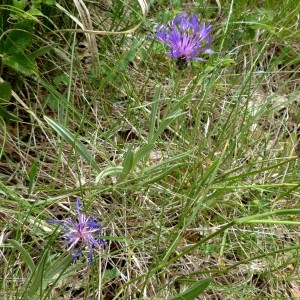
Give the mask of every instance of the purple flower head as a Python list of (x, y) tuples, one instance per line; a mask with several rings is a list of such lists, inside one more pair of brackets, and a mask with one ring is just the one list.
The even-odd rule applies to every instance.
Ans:
[(172, 21), (168, 22), (166, 25), (162, 24), (158, 25), (156, 32), (158, 40), (162, 41), (170, 47), (169, 53), (171, 57), (179, 59), (183, 59), (188, 60), (193, 59), (205, 61), (206, 60), (198, 56), (200, 52), (208, 54), (216, 53), (211, 49), (209, 48), (212, 40), (210, 33), (212, 26), (210, 25), (207, 26), (204, 22), (200, 25), (199, 24), (197, 14), (189, 17), (184, 13), (178, 13)]
[(96, 236), (103, 234), (105, 229), (101, 225), (98, 221), (86, 215), (81, 213), (82, 208), (81, 199), (78, 197), (76, 200), (76, 209), (77, 219), (75, 220), (68, 216), (65, 220), (47, 220), (46, 222), (49, 224), (60, 224), (63, 226), (61, 228), (64, 233), (62, 237), (65, 241), (64, 247), (69, 251), (73, 259), (80, 257), (82, 253), (82, 249), (85, 247), (89, 248), (89, 261), (92, 262), (93, 260), (93, 250), (102, 246), (106, 247), (106, 242), (101, 238)]

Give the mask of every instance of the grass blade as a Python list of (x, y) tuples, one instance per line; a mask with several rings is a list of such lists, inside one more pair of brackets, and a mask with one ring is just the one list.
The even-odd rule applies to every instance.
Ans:
[(78, 137), (73, 134), (67, 129), (62, 125), (49, 118), (46, 116), (44, 116), (45, 121), (63, 138), (66, 142), (70, 143), (79, 154), (81, 156), (95, 169), (100, 172), (101, 170), (97, 163), (93, 158), (89, 151), (88, 150), (84, 145), (78, 138)]
[(14, 240), (9, 240), (9, 243), (17, 250), (23, 255), (24, 259), (24, 260), (29, 268), (31, 273), (33, 273), (35, 269), (36, 268), (34, 263), (30, 255), (27, 251), (18, 241)]
[(212, 278), (207, 278), (193, 284), (192, 286), (185, 291), (173, 297), (169, 298), (169, 300), (191, 300), (195, 299), (208, 287), (212, 280)]

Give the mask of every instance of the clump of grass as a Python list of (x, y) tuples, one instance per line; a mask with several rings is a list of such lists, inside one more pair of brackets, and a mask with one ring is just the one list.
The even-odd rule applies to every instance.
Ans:
[[(188, 4), (188, 9), (180, 2), (161, 1), (151, 4), (148, 12), (142, 1), (91, 3), (43, 1), (37, 9), (45, 16), (31, 17), (29, 41), (13, 45), (20, 48), (12, 54), (32, 61), (31, 72), (7, 63), (7, 49), (0, 47), (2, 90), (8, 92), (0, 100), (0, 131), (1, 259), (4, 263), (1, 272), (1, 296), (6, 299), (155, 299), (192, 299), (239, 298), (297, 299), (298, 236), (299, 160), (299, 42), (297, 24), (298, 5), (291, 1), (279, 5), (271, 0), (260, 6), (246, 1)], [(207, 56), (208, 62), (191, 61), (182, 69), (167, 53), (167, 48), (154, 38), (155, 24), (167, 22), (182, 10), (197, 14), (212, 26), (212, 47), (216, 54)], [(75, 264), (62, 247), (58, 232), (44, 221), (50, 219), (64, 220), (71, 213), (77, 196), (83, 197), (86, 213), (96, 218), (107, 228), (104, 237), (108, 246), (94, 254), (95, 262), (89, 265), (82, 259)], [(10, 31), (27, 30), (28, 26), (16, 28), (7, 21), (12, 15), (30, 18), (29, 7), (19, 8), (1, 5), (2, 17), (0, 41), (6, 43)]]

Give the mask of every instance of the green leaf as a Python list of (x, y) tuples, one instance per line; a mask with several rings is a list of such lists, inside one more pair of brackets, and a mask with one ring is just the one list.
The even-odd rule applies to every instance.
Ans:
[(271, 10), (265, 8), (262, 8), (258, 9), (258, 14), (260, 14), (257, 16), (261, 17), (259, 15), (261, 15), (271, 21), (273, 20), (275, 15), (274, 16), (274, 12), (275, 11)]
[(12, 94), (12, 90), (11, 86), (9, 82), (8, 82), (5, 81), (0, 83), (0, 117), (1, 117), (6, 121), (12, 120), (19, 121), (20, 119), (16, 116), (8, 111), (7, 110), (4, 105), (8, 103), (10, 99)]
[(10, 239), (9, 242), (13, 247), (14, 248), (20, 252), (23, 256), (24, 260), (29, 268), (32, 274), (35, 270), (35, 265), (30, 255), (26, 250), (18, 241)]
[(55, 76), (53, 79), (53, 81), (56, 87), (57, 87), (61, 84), (63, 84), (67, 86), (69, 85), (70, 81), (70, 80), (69, 76), (68, 76), (64, 74), (62, 74)]
[(222, 64), (220, 65), (225, 67), (227, 66), (235, 64), (234, 58), (233, 60), (230, 56), (231, 55), (227, 55), (221, 60), (220, 64)]
[(28, 173), (29, 181), (28, 192), (29, 196), (32, 192), (34, 186), (35, 178), (37, 172), (38, 162), (36, 159), (32, 164)]
[(150, 124), (148, 138), (149, 143), (153, 142), (154, 132), (155, 132), (156, 124), (159, 112), (159, 105), (160, 101), (159, 101), (162, 89), (160, 85), (156, 90), (153, 100), (152, 106), (151, 109)]
[(20, 121), (20, 119), (18, 117), (7, 111), (5, 107), (0, 103), (0, 117), (1, 117), (6, 121), (12, 120), (16, 121)]
[(256, 33), (255, 29), (254, 29), (250, 27), (246, 27), (245, 32), (243, 39), (246, 42), (250, 42), (254, 40), (255, 39), (255, 35)]
[(10, 83), (5, 81), (0, 83), (0, 103), (4, 103), (9, 101), (11, 97), (12, 93), (12, 89)]
[(114, 167), (108, 166), (110, 167), (107, 167), (98, 174), (95, 180), (96, 183), (98, 183), (104, 178), (109, 175), (114, 174), (121, 174), (123, 170), (123, 167)]
[(212, 278), (206, 278), (195, 283), (189, 288), (185, 291), (175, 296), (168, 299), (169, 300), (193, 300), (197, 297), (208, 287), (212, 280)]
[[(2, 15), (0, 15), (0, 36), (2, 36), (5, 26), (4, 23), (4, 19)], [(2, 39), (0, 39), (0, 44), (1, 46)], [(3, 47), (0, 47), (0, 51), (2, 48)]]
[(128, 66), (130, 62), (134, 60), (136, 54), (136, 50), (134, 49), (132, 49), (128, 51), (123, 58), (119, 61), (118, 65), (119, 71), (125, 71)]
[(25, 10), (24, 9), (26, 5), (26, 0), (13, 0), (13, 5), (16, 9), (17, 8), (21, 10)]
[(40, 56), (44, 55), (54, 49), (55, 45), (56, 44), (50, 44), (52, 45), (47, 45), (42, 47), (35, 51), (30, 54), (29, 57), (32, 59), (34, 59)]
[(33, 34), (32, 36), (33, 27), (33, 23), (27, 20), (16, 24), (13, 28), (8, 34), (5, 41), (4, 46), (3, 52), (7, 54), (12, 54), (22, 52), (32, 43)]
[(112, 279), (118, 278), (122, 273), (116, 268), (111, 268), (113, 269), (105, 270), (104, 273), (103, 278), (103, 282), (106, 282)]
[[(296, 208), (297, 209), (283, 209), (264, 213), (260, 214), (253, 215), (240, 218), (234, 221), (237, 224), (259, 223), (280, 223), (285, 223), (288, 221), (282, 220), (277, 220), (267, 219), (267, 217), (274, 216), (286, 216), (300, 214), (300, 209)], [(293, 220), (288, 223), (292, 222), (292, 224), (296, 224), (295, 223)], [(299, 226), (299, 220), (298, 222), (296, 221), (297, 226), (298, 224)]]
[(51, 6), (55, 5), (56, 1), (54, 0), (43, 0), (43, 3), (47, 5)]
[(159, 125), (153, 137), (153, 141), (156, 141), (158, 138), (167, 127), (175, 120), (181, 115), (182, 115), (186, 114), (180, 109), (177, 110), (172, 112), (173, 113), (169, 116), (165, 117)]
[[(3, 130), (2, 131), (1, 143), (2, 145), (0, 147), (0, 161), (2, 157), (2, 156), (5, 151), (6, 140), (7, 134), (7, 130), (5, 122), (0, 115), (0, 125)], [(4, 174), (0, 173), (0, 181), (6, 182), (2, 179), (6, 179), (2, 177), (5, 176)], [(6, 194), (2, 191), (1, 184), (0, 185), (0, 195), (4, 195)], [(0, 106), (1, 108), (1, 104)]]
[(99, 236), (99, 237), (105, 240), (115, 241), (124, 242), (128, 242), (128, 238), (124, 236), (104, 236), (103, 235)]
[(50, 94), (50, 97), (46, 100), (51, 102), (51, 108), (55, 110), (57, 110), (60, 105), (63, 109), (64, 109), (72, 114), (78, 121), (82, 120), (83, 116), (75, 107), (75, 106), (71, 104), (71, 102), (66, 99), (66, 97), (59, 92), (57, 90), (54, 86), (53, 84), (49, 84), (48, 82), (44, 80), (40, 77), (39, 80), (39, 84), (40, 84), (48, 90)]
[(223, 183), (227, 181), (238, 181), (243, 179), (241, 178), (247, 177), (249, 178), (250, 176), (262, 173), (266, 171), (271, 170), (294, 161), (294, 160), (298, 159), (297, 157), (293, 157), (276, 164), (273, 164), (269, 166), (261, 168), (257, 167), (258, 164), (261, 164), (265, 162), (263, 161), (255, 162), (252, 167), (255, 166), (254, 171), (252, 171), (244, 173), (238, 172), (242, 174), (238, 175), (235, 175), (231, 177), (229, 175), (243, 168), (243, 166), (241, 167), (236, 168), (224, 173), (220, 176), (216, 178), (216, 183), (222, 182)]
[(274, 30), (274, 26), (271, 25), (267, 23), (263, 23), (263, 20), (259, 22), (254, 22), (249, 24), (252, 29), (264, 29), (272, 33), (273, 33), (277, 32)]
[(46, 249), (39, 261), (36, 267), (30, 282), (29, 286), (26, 291), (31, 298), (32, 299), (36, 299), (36, 297), (34, 297), (38, 292), (42, 290), (43, 291), (47, 285), (47, 282), (44, 280), (45, 266), (49, 258), (49, 253), (48, 249)]
[(39, 16), (43, 17), (44, 15), (39, 9), (35, 8), (32, 8), (26, 12), (32, 16)]
[(56, 95), (51, 94), (49, 95), (45, 98), (46, 100), (45, 104), (46, 103), (53, 111), (58, 111), (59, 105), (61, 103)]
[[(52, 290), (56, 287), (58, 282), (71, 276), (74, 274), (75, 268), (69, 268), (70, 265), (73, 261), (73, 257), (72, 259), (71, 255), (68, 254), (64, 256), (59, 255), (61, 256), (55, 261), (51, 261), (51, 262), (47, 267), (44, 277), (43, 287), (47, 290), (47, 294), (43, 293), (43, 299), (51, 299), (50, 295), (52, 294)], [(40, 299), (42, 298), (37, 298)]]
[(132, 167), (134, 168), (137, 164), (140, 161), (145, 157), (150, 154), (154, 147), (154, 144), (148, 144), (143, 146), (134, 154)]
[(100, 172), (101, 170), (96, 161), (94, 160), (92, 156), (88, 150), (84, 145), (78, 138), (78, 137), (73, 134), (67, 129), (62, 125), (49, 118), (46, 116), (44, 116), (45, 121), (62, 137), (65, 141), (71, 144), (78, 153), (81, 156), (89, 163), (91, 164), (93, 168)]
[(13, 53), (15, 54), (7, 55), (3, 55), (2, 62), (6, 65), (16, 70), (17, 71), (22, 73), (26, 75), (30, 75), (37, 72), (37, 66), (34, 60), (29, 59), (28, 57), (21, 53)]
[(45, 278), (48, 281), (53, 281), (55, 277), (55, 275), (60, 274), (62, 274), (62, 271), (66, 269), (73, 261), (73, 259), (69, 253), (66, 254), (68, 255), (58, 257), (58, 259), (50, 264), (47, 268)]
[(123, 169), (122, 174), (123, 172), (123, 177), (129, 174), (132, 168), (133, 164), (133, 152), (132, 150), (128, 150), (124, 155), (123, 160), (123, 165), (122, 163)]

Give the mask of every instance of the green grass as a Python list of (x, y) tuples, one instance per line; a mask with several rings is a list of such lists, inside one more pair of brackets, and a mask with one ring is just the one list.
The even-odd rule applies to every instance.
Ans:
[[(299, 299), (300, 291), (298, 271), (299, 259), (299, 171), (300, 137), (299, 66), (300, 34), (298, 23), (300, 4), (290, 0), (280, 3), (270, 0), (260, 4), (250, 1), (202, 1), (186, 3), (179, 1), (152, 1), (147, 13), (141, 1), (85, 2), (87, 8), (66, 0), (50, 6), (43, 1), (40, 9), (45, 15), (22, 25), (22, 30), (33, 30), (26, 39), (14, 42), (13, 55), (27, 66), (27, 70), (6, 64), (7, 50), (0, 48), (0, 79), (11, 84), (11, 97), (1, 96), (0, 103), (10, 115), (0, 113), (0, 262), (0, 299)], [(156, 23), (166, 22), (181, 10), (200, 15), (203, 20), (213, 25), (213, 48), (217, 53), (210, 56), (208, 62), (194, 62), (181, 71), (173, 59), (167, 56), (165, 46), (151, 38)], [(99, 250), (92, 266), (83, 259), (73, 264), (69, 255), (61, 246), (60, 232), (44, 221), (50, 219), (61, 219), (73, 214), (76, 196), (82, 197), (86, 214), (96, 217), (106, 228), (107, 249)], [(15, 16), (13, 7), (1, 5), (0, 41), (6, 39), (14, 25), (6, 20), (14, 15), (16, 23), (29, 18), (28, 14)], [(92, 35), (85, 34), (80, 25), (80, 21), (86, 30), (99, 31)]]

